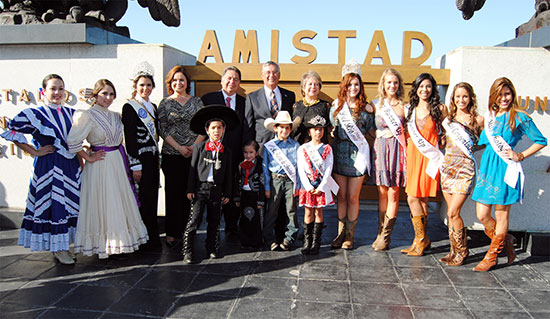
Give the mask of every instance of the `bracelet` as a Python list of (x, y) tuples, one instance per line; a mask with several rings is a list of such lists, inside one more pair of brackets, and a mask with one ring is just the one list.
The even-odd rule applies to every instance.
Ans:
[(525, 157), (524, 154), (520, 152), (521, 153), (517, 153), (518, 158), (518, 162), (519, 162), (523, 161)]

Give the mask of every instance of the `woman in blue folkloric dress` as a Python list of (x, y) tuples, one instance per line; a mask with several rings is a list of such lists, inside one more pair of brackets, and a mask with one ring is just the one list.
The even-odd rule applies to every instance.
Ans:
[[(52, 251), (57, 259), (64, 264), (74, 264), (73, 256), (69, 251), (69, 245), (74, 242), (74, 238), (79, 208), (80, 166), (76, 156), (68, 151), (66, 139), (72, 125), (73, 109), (62, 106), (65, 96), (64, 83), (60, 75), (50, 74), (44, 79), (42, 84), (46, 105), (35, 108), (23, 109), (8, 125), (9, 130), (0, 135), (7, 140), (12, 141), (23, 150), (35, 157), (33, 177), (30, 184), (28, 197), (19, 238), (18, 244), (35, 251)], [(24, 134), (32, 134), (34, 146), (28, 144)]]
[[(523, 198), (523, 192), (522, 177), (519, 173), (515, 187), (511, 187), (505, 182), (504, 177), (509, 165), (513, 165), (536, 153), (547, 144), (547, 139), (543, 136), (529, 116), (519, 108), (516, 91), (511, 81), (505, 77), (495, 80), (490, 90), (489, 105), (489, 110), (495, 117), (495, 124), (492, 130), (492, 136), (502, 140), (508, 144), (509, 148), (505, 145), (504, 157), (511, 162), (508, 164), (497, 154), (493, 148), (486, 128), (480, 136), (479, 145), (487, 145), (480, 162), (476, 185), (472, 197), (477, 203), (476, 208), (477, 217), (484, 225), (487, 236), (491, 238), (491, 244), (487, 253), (484, 258), (473, 270), (478, 271), (487, 271), (497, 264), (497, 258), (500, 251), (505, 250), (508, 257), (508, 264), (512, 263), (515, 258), (515, 253), (513, 245), (514, 239), (508, 232), (510, 206)], [(513, 149), (524, 134), (534, 143), (524, 151), (516, 153)], [(494, 204), (496, 221), (492, 217), (490, 213)], [(486, 118), (485, 122), (490, 123), (490, 118)]]

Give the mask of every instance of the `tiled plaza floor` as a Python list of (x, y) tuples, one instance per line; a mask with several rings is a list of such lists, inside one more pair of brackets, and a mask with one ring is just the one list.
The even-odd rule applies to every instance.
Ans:
[[(166, 247), (162, 253), (135, 253), (124, 259), (99, 260), (95, 257), (79, 257), (75, 266), (58, 265), (50, 253), (32, 253), (16, 245), (18, 230), (0, 230), (0, 318), (286, 318), (550, 318), (550, 261), (548, 257), (535, 258), (519, 251), (517, 261), (512, 266), (500, 266), (488, 273), (477, 273), (470, 270), (483, 256), (489, 241), (479, 232), (470, 232), (470, 256), (463, 267), (447, 267), (438, 261), (449, 249), (446, 228), (437, 216), (431, 215), (428, 230), (433, 247), (424, 257), (409, 257), (398, 252), (412, 241), (413, 233), (407, 209), (402, 206), (392, 238), (391, 250), (384, 252), (373, 252), (370, 245), (375, 238), (377, 223), (376, 206), (363, 204), (356, 235), (356, 249), (351, 251), (330, 250), (329, 245), (336, 232), (336, 210), (331, 208), (325, 211), (326, 228), (323, 234), (323, 246), (320, 256), (302, 256), (297, 248), (289, 252), (241, 252), (238, 243), (223, 242), (224, 257), (216, 260), (203, 259), (200, 264), (184, 265), (180, 254), (181, 245), (170, 249)], [(205, 236), (202, 231), (197, 241), (197, 256), (206, 255), (201, 243)], [(505, 264), (506, 258), (501, 256), (498, 264)]]

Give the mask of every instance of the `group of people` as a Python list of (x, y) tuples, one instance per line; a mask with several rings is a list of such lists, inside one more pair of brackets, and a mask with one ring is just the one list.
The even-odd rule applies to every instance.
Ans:
[[(361, 77), (361, 66), (355, 61), (344, 66), (337, 99), (330, 103), (319, 98), (323, 82), (318, 73), (309, 70), (300, 79), (302, 98), (297, 101), (294, 93), (279, 87), (280, 67), (270, 60), (262, 65), (263, 87), (243, 97), (239, 95), (241, 71), (232, 65), (223, 70), (220, 89), (198, 98), (191, 95), (191, 79), (183, 66), (176, 66), (168, 72), (165, 83), (169, 95), (156, 107), (149, 98), (155, 86), (153, 68), (147, 63), (141, 63), (133, 77), (134, 92), (119, 114), (108, 109), (116, 97), (115, 85), (106, 79), (98, 80), (88, 98), (92, 105), (88, 110), (76, 111), (63, 105), (65, 83), (57, 74), (48, 75), (42, 83), (45, 105), (24, 110), (8, 124), (9, 130), (0, 135), (36, 157), (19, 240), (19, 244), (37, 251), (52, 251), (61, 264), (75, 263), (69, 246), (74, 243), (74, 251), (103, 258), (141, 250), (162, 250), (157, 223), (157, 208), (160, 166), (165, 176), (166, 245), (173, 246), (182, 239), (184, 263), (195, 263), (194, 240), (205, 209), (207, 222), (206, 251), (210, 258), (220, 258), (220, 223), (223, 214), (226, 238), (238, 237), (244, 249), (290, 250), (298, 238), (297, 206), (305, 206), (302, 254), (319, 254), (324, 223), (322, 208), (337, 203), (338, 232), (331, 244), (332, 248), (353, 249), (359, 210), (359, 196), (366, 177), (378, 190), (378, 235), (372, 246), (375, 251), (388, 250), (398, 211), (400, 188), (405, 188), (415, 235), (411, 246), (400, 251), (411, 256), (421, 256), (431, 245), (426, 232), (428, 217), (428, 201), (441, 188), (447, 203), (450, 252), (440, 260), (451, 266), (461, 266), (468, 255), (466, 229), (459, 213), (470, 192), (477, 203), (477, 215), (491, 241), (487, 255), (473, 270), (485, 272), (496, 264), (498, 253), (505, 249), (510, 264), (515, 258), (514, 237), (507, 233), (510, 206), (523, 198), (524, 177), (520, 162), (543, 148), (547, 142), (528, 115), (520, 109), (513, 83), (507, 78), (498, 78), (491, 87), (487, 115), (478, 115), (476, 96), (471, 85), (463, 82), (454, 86), (449, 107), (441, 103), (434, 77), (427, 73), (420, 74), (413, 83), (406, 103), (403, 79), (396, 69), (386, 69), (380, 78), (377, 97), (369, 103)], [(534, 143), (521, 153), (512, 150), (524, 134)], [(473, 151), (485, 147), (480, 163), (476, 163)], [(28, 144), (24, 134), (32, 134), (33, 145)], [(159, 151), (159, 136), (165, 141)], [(91, 148), (82, 148), (85, 139)], [(490, 215), (494, 205), (496, 220)]]

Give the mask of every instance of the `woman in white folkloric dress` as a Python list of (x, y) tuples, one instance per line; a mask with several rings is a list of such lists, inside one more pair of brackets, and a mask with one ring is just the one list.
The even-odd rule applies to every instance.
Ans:
[[(73, 153), (77, 153), (86, 160), (82, 175), (80, 215), (78, 220), (75, 243), (75, 252), (81, 252), (86, 255), (98, 254), (99, 258), (107, 258), (109, 255), (134, 252), (139, 246), (147, 241), (147, 232), (139, 214), (138, 203), (132, 187), (133, 182), (128, 176), (129, 171), (124, 147), (122, 146), (123, 130), (120, 114), (107, 109), (116, 97), (115, 88), (109, 80), (102, 79), (96, 83), (91, 97), (97, 100), (89, 110), (76, 112), (75, 117), (75, 122), (68, 136), (69, 151)], [(91, 151), (87, 152), (82, 149), (82, 143), (85, 138), (91, 145)]]

